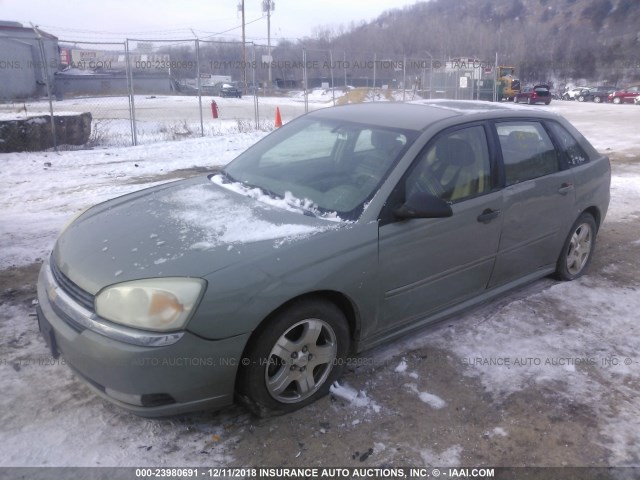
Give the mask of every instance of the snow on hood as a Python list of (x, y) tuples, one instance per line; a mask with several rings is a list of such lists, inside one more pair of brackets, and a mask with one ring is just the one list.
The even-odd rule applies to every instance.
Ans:
[(64, 274), (80, 287), (93, 294), (105, 286), (117, 282), (160, 276), (202, 276), (240, 262), (248, 262), (261, 255), (275, 255), (277, 249), (319, 233), (338, 228), (342, 225), (272, 207), (219, 188), (205, 177), (195, 178), (152, 188), (108, 201), (91, 208), (68, 227), (59, 237), (54, 248), (53, 259)]
[(226, 244), (241, 244), (269, 240), (282, 240), (277, 245), (287, 241), (300, 239), (325, 230), (323, 226), (293, 223), (274, 223), (259, 216), (257, 211), (244, 202), (236, 202), (230, 197), (222, 192), (214, 191), (206, 185), (195, 185), (188, 188), (180, 190), (163, 199), (163, 203), (171, 204), (171, 218), (182, 224), (187, 228), (199, 230), (202, 235), (202, 240), (189, 246), (195, 249), (207, 249)]

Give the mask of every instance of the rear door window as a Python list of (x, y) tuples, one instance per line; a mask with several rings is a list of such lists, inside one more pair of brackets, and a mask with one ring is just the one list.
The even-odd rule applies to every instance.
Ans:
[(524, 121), (516, 122), (501, 122), (496, 125), (503, 157), (506, 181), (507, 186), (554, 173), (559, 170), (558, 154), (546, 131), (540, 122)]

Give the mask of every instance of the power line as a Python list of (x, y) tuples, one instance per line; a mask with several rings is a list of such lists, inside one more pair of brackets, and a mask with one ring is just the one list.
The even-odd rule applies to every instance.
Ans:
[[(175, 36), (177, 33), (184, 32), (191, 40), (192, 36), (192, 30), (209, 36), (201, 37), (204, 39), (221, 35), (242, 28), (242, 23), (226, 30), (215, 32), (204, 30), (185, 28), (158, 30), (136, 31), (126, 31), (118, 32), (99, 30), (80, 29), (67, 27), (62, 27), (50, 25), (39, 25), (40, 28), (62, 32), (68, 32), (74, 34), (79, 34), (97, 36), (115, 36), (125, 38), (129, 36), (142, 35), (171, 35)], [(245, 23), (245, 25), (253, 24), (265, 18), (261, 16)]]

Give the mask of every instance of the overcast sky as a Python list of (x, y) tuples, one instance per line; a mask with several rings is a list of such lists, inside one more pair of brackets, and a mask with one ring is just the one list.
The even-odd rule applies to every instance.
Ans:
[[(127, 36), (131, 38), (168, 39), (191, 38), (190, 28), (195, 29), (199, 37), (206, 37), (218, 33), (229, 39), (241, 39), (241, 17), (238, 7), (239, 0), (75, 0), (0, 0), (0, 20), (18, 21), (28, 25), (29, 21), (62, 39), (79, 40), (118, 40)], [(280, 38), (294, 39), (312, 35), (314, 27), (342, 24), (346, 26), (352, 21), (370, 21), (386, 10), (414, 4), (417, 0), (274, 0), (275, 8), (271, 18), (272, 44)], [(262, 13), (262, 0), (245, 0), (245, 15), (247, 39), (266, 44), (267, 22)]]

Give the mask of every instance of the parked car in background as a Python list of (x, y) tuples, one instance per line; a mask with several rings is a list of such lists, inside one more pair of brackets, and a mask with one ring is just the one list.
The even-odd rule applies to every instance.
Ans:
[(568, 90), (563, 93), (562, 98), (564, 100), (575, 100), (583, 91), (587, 90), (591, 87), (575, 87), (575, 88)]
[(241, 98), (242, 95), (240, 90), (235, 86), (230, 84), (223, 84), (220, 90), (219, 96), (224, 97), (230, 97)]
[(524, 102), (528, 104), (545, 103), (543, 104), (549, 105), (552, 99), (549, 86), (544, 84), (537, 85), (523, 87), (520, 92), (515, 95), (514, 100), (515, 103), (519, 103)]
[(581, 102), (586, 101), (592, 101), (596, 103), (600, 103), (605, 102), (610, 94), (616, 90), (612, 87), (594, 87), (596, 88), (587, 89), (582, 92), (578, 95), (577, 100)]
[(233, 84), (223, 82), (219, 82), (212, 85), (202, 85), (202, 94), (207, 95), (225, 97), (232, 97), (241, 98), (241, 91)]
[(608, 97), (608, 101), (615, 104), (626, 103), (633, 103), (635, 99), (640, 95), (640, 85), (635, 85), (622, 90), (617, 90), (611, 93)]
[[(135, 414), (146, 416), (173, 415), (196, 410), (221, 408), (238, 399), (260, 416), (294, 411), (325, 395), (353, 355), (449, 317), (549, 274), (568, 281), (584, 275), (594, 254), (597, 231), (606, 217), (610, 195), (610, 163), (566, 119), (552, 113), (478, 102), (444, 102), (415, 104), (378, 102), (319, 109), (285, 124), (255, 144), (217, 173), (156, 186), (103, 202), (81, 213), (64, 228), (41, 269), (38, 284), (37, 322), (53, 358), (60, 356), (97, 395)], [(217, 163), (206, 154), (202, 164)]]

